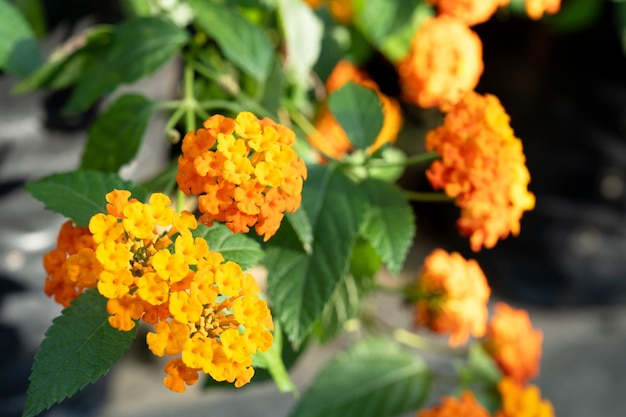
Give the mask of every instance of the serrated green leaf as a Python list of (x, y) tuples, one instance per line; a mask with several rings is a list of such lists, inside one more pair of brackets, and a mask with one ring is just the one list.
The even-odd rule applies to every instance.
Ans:
[(397, 274), (402, 267), (409, 250), (415, 234), (415, 220), (413, 211), (410, 205), (396, 185), (378, 179), (368, 178), (360, 184), (364, 190), (369, 204), (364, 225), (362, 231), (363, 236), (368, 239), (383, 261), (392, 273)]
[(355, 17), (355, 24), (376, 47), (392, 62), (397, 62), (405, 56), (409, 49), (412, 38), (425, 19), (434, 14), (433, 8), (423, 0), (407, 0), (399, 1), (377, 0), (362, 0)]
[(106, 212), (105, 205), (106, 205), (105, 194), (115, 189), (125, 189), (131, 191), (133, 197), (141, 201), (146, 199), (147, 193), (143, 188), (114, 174), (95, 171), (78, 170), (71, 172), (51, 175), (27, 184), (26, 189), (37, 199), (44, 203), (45, 207), (50, 210), (63, 215), (71, 219), (79, 226), (87, 226), (92, 216), (97, 213)]
[(285, 217), (291, 225), (299, 239), (305, 252), (308, 254), (310, 254), (312, 250), (313, 234), (312, 228), (309, 219), (306, 214), (304, 209), (301, 207), (294, 213), (285, 213)]
[(10, 73), (23, 77), (28, 75), (40, 65), (41, 59), (35, 37), (30, 27), (22, 15), (14, 5), (5, 0), (0, 0), (0, 70), (3, 69)]
[(275, 316), (283, 325), (286, 334), (294, 345), (298, 346), (310, 332), (314, 323), (319, 319), (330, 298), (348, 270), (352, 247), (362, 221), (365, 203), (360, 189), (333, 165), (327, 166), (309, 166), (308, 178), (304, 185), (302, 205), (309, 219), (313, 233), (313, 239), (311, 255), (307, 255), (289, 223), (285, 223), (267, 247), (264, 263), (268, 269), (268, 293), (274, 309)]
[(225, 226), (219, 223), (215, 223), (210, 227), (201, 224), (191, 233), (195, 237), (202, 237), (208, 242), (210, 250), (220, 252), (226, 260), (232, 261), (237, 263), (245, 270), (257, 265), (263, 257), (264, 253), (261, 248), (260, 244), (254, 240), (242, 234), (235, 234)]
[(63, 310), (62, 315), (53, 320), (53, 325), (47, 330), (45, 338), (36, 354), (29, 385), (27, 402), (22, 417), (33, 417), (51, 406), (71, 396), (88, 384), (94, 382), (107, 373), (111, 367), (117, 362), (136, 336), (136, 327), (129, 332), (120, 331), (111, 327), (108, 322), (109, 315), (106, 310), (107, 299), (100, 295), (96, 289), (87, 291), (72, 302), (70, 306)]
[(351, 274), (346, 274), (340, 281), (325, 307), (319, 321), (315, 324), (313, 332), (322, 344), (332, 340), (343, 330), (346, 323), (350, 320), (357, 317), (361, 311), (362, 301), (362, 288), (360, 288), (359, 282)]
[(270, 71), (274, 54), (274, 49), (268, 37), (261, 27), (255, 25), (231, 8), (201, 0), (191, 0), (190, 4), (195, 14), (195, 22), (216, 41), (224, 55), (235, 65), (259, 82), (266, 79)]
[(384, 118), (380, 101), (375, 91), (351, 82), (349, 82), (340, 89), (330, 94), (327, 101), (329, 109), (337, 121), (342, 127), (351, 143), (355, 149), (365, 150), (374, 143), (383, 125)]
[(149, 120), (155, 108), (155, 104), (140, 94), (127, 94), (119, 97), (108, 108), (105, 112), (101, 114), (89, 130), (88, 138), (80, 166), (81, 169), (91, 169), (106, 172), (116, 172), (125, 164), (131, 161), (135, 156), (138, 150)]
[(425, 400), (429, 384), (429, 377), (426, 365), (420, 358), (402, 348), (388, 339), (375, 338), (362, 341), (330, 360), (317, 376), (290, 416), (295, 417), (343, 417), (347, 416), (374, 417), (394, 416), (418, 409)]
[(131, 18), (122, 23), (115, 29), (111, 41), (102, 51), (97, 61), (90, 66), (79, 80), (67, 106), (64, 110), (69, 113), (79, 112), (87, 108), (99, 98), (111, 92), (121, 84), (129, 83), (154, 72), (171, 59), (188, 40), (187, 32), (171, 22), (157, 18), (150, 17)]

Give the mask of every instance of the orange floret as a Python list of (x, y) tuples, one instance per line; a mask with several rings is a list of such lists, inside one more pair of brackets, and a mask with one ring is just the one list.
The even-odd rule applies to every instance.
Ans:
[(352, 4), (352, 0), (303, 0), (307, 5), (312, 8), (318, 8), (325, 4), (326, 4), (328, 8), (331, 15), (335, 21), (341, 24), (348, 25), (353, 21), (354, 17), (354, 12)]
[(503, 302), (495, 305), (495, 313), (488, 325), (484, 345), (487, 351), (493, 358), (505, 375), (510, 377), (519, 384), (525, 383), (529, 378), (533, 378), (538, 374), (543, 336), (542, 332), (533, 328), (527, 311), (512, 308)]
[(541, 18), (544, 13), (555, 14), (560, 10), (561, 0), (526, 0), (525, 5), (526, 12), (530, 18), (536, 20)]
[[(259, 120), (252, 113), (242, 112), (234, 120), (217, 114), (206, 121), (203, 128), (187, 133), (183, 141), (182, 154), (179, 158), (177, 181), (181, 190), (187, 194), (198, 195), (199, 210), (202, 214), (199, 222), (210, 225), (215, 221), (222, 222), (235, 233), (246, 232), (252, 227), (267, 241), (277, 231), (284, 212), (295, 212), (299, 206), (303, 182), (307, 174), (306, 166), (292, 148), (295, 142), (295, 133), (289, 129), (268, 119)], [(272, 205), (273, 211), (264, 203), (271, 190), (276, 190), (272, 197), (298, 204)]]
[(520, 230), (520, 222), (523, 212), (534, 208), (536, 198), (526, 188), (531, 179), (525, 164), (521, 141), (515, 137), (509, 123), (509, 118), (498, 99), (492, 95), (482, 95), (472, 92), (449, 110), (441, 126), (429, 132), (426, 137), (426, 150), (438, 152), (442, 159), (434, 161), (426, 173), (431, 185), (436, 189), (443, 189), (448, 196), (455, 199), (455, 204), (462, 209), (457, 225), (462, 235), (469, 236), (471, 249), (478, 252), (482, 247), (491, 248), (500, 240), (511, 234), (517, 236)]
[(542, 400), (540, 391), (537, 386), (531, 385), (525, 387), (510, 378), (504, 378), (498, 384), (498, 390), (502, 398), (502, 409), (495, 414), (495, 417), (554, 417), (554, 412), (552, 404), (546, 400)]
[(476, 399), (471, 391), (462, 391), (460, 400), (450, 396), (444, 397), (439, 405), (429, 409), (420, 411), (416, 413), (416, 417), (490, 417), (489, 413)]
[(481, 337), (485, 334), (488, 311), (487, 304), (490, 294), (490, 290), (483, 272), (475, 260), (465, 260), (460, 254), (455, 252), (451, 254), (441, 249), (435, 249), (425, 260), (416, 283), (416, 291), (419, 295), (416, 305), (415, 320), (417, 324), (428, 326), (432, 330), (439, 333), (450, 333), (449, 344), (454, 347), (466, 342), (471, 333), (476, 337)]
[[(348, 61), (343, 60), (338, 62), (326, 81), (326, 91), (329, 95), (351, 81), (375, 91), (381, 103), (384, 118), (382, 127), (374, 143), (366, 150), (370, 155), (387, 143), (394, 143), (403, 124), (402, 112), (399, 103), (394, 99), (382, 93), (375, 82), (364, 72)], [(344, 130), (334, 117), (328, 108), (323, 103), (315, 122), (316, 132), (307, 139), (312, 145), (327, 156), (337, 160), (341, 158), (354, 149)]]
[(451, 16), (456, 18), (462, 21), (469, 26), (473, 26), (477, 24), (485, 22), (491, 18), (499, 7), (503, 7), (508, 5), (510, 0), (427, 0), (430, 4), (437, 7), (439, 14)]
[(446, 106), (454, 104), (460, 101), (466, 93), (474, 90), (483, 72), (482, 49), (482, 43), (478, 35), (465, 24), (459, 20), (449, 16), (442, 15), (435, 18), (428, 19), (414, 35), (408, 55), (398, 63), (398, 70), (403, 98), (407, 101), (425, 108)]

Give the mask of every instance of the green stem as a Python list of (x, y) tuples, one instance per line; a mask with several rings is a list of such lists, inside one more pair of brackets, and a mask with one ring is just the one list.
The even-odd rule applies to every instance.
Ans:
[(293, 106), (288, 106), (287, 109), (290, 117), (299, 128), (304, 132), (306, 136), (311, 136), (318, 132), (313, 124), (298, 110)]
[(184, 71), (184, 101), (186, 109), (185, 117), (186, 130), (189, 131), (195, 130), (196, 127), (195, 122), (195, 108), (197, 105), (193, 93), (194, 70), (191, 65), (186, 65)]
[(404, 160), (400, 161), (386, 161), (378, 159), (372, 159), (367, 163), (372, 167), (404, 167), (414, 165), (418, 165), (428, 163), (433, 161), (439, 158), (441, 156), (436, 152), (426, 152), (409, 157)]
[(383, 285), (377, 284), (374, 289), (381, 292), (390, 294), (394, 295), (398, 295), (409, 301), (414, 302), (426, 297), (415, 288), (409, 287), (391, 287)]
[(182, 190), (178, 189), (177, 188), (176, 199), (176, 210), (179, 215), (183, 210), (184, 208), (185, 199), (186, 197)]
[(202, 101), (198, 103), (201, 108), (205, 110), (220, 109), (225, 109), (237, 113), (242, 110), (242, 106), (239, 104), (229, 100), (219, 100), (210, 100)]
[(404, 345), (417, 349), (436, 353), (454, 357), (467, 357), (467, 350), (464, 348), (452, 348), (444, 344), (438, 343), (403, 329), (395, 329), (393, 332), (393, 338)]
[(422, 202), (451, 202), (455, 200), (449, 196), (442, 192), (419, 192), (404, 190), (404, 194), (407, 199), (411, 201)]

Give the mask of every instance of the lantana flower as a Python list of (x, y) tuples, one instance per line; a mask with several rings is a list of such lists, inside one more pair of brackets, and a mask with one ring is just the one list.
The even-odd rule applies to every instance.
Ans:
[(484, 66), (482, 56), (482, 43), (478, 35), (459, 19), (445, 15), (439, 16), (426, 20), (413, 37), (408, 54), (397, 65), (403, 99), (424, 108), (437, 107), (444, 107), (458, 103), (466, 93), (474, 90), (482, 74)]
[(531, 19), (537, 20), (541, 18), (544, 13), (555, 14), (560, 10), (561, 0), (525, 0), (525, 8), (526, 12)]
[(267, 118), (260, 120), (250, 112), (242, 112), (234, 119), (215, 114), (204, 122), (204, 127), (186, 134), (182, 144), (182, 154), (179, 158), (177, 181), (180, 188), (184, 193), (198, 195), (198, 207), (202, 214), (198, 221), (209, 226), (215, 221), (222, 222), (235, 233), (247, 232), (254, 226), (255, 231), (267, 241), (279, 228), (285, 212), (293, 213), (300, 207), (303, 182), (308, 174), (304, 162), (293, 149), (295, 132)]
[(473, 92), (466, 95), (463, 100), (448, 111), (442, 125), (428, 133), (426, 137), (426, 150), (437, 152), (442, 158), (432, 163), (426, 174), (434, 189), (443, 189), (448, 196), (455, 199), (455, 204), (461, 208), (461, 215), (456, 224), (461, 234), (469, 237), (472, 251), (479, 251), (481, 247), (492, 248), (499, 239), (504, 239), (510, 234), (517, 236), (520, 230), (520, 222), (523, 212), (534, 208), (536, 197), (526, 189), (531, 177), (525, 163), (521, 140), (517, 138), (509, 124), (509, 118), (496, 96), (482, 95)]
[(251, 275), (242, 271), (238, 264), (225, 260), (221, 253), (210, 250), (206, 240), (191, 233), (198, 225), (192, 213), (183, 211), (180, 215), (170, 208), (170, 198), (163, 194), (154, 193), (147, 204), (130, 198), (131, 192), (124, 190), (114, 190), (106, 195), (107, 213), (98, 213), (91, 218), (88, 229), (63, 226), (58, 247), (47, 258), (46, 268), (51, 281), (56, 284), (61, 270), (69, 277), (78, 277), (75, 281), (65, 279), (62, 285), (49, 285), (49, 295), (61, 294), (64, 302), (68, 293), (74, 297), (84, 287), (95, 287), (108, 300), (106, 306), (111, 326), (121, 331), (132, 330), (140, 319), (154, 326), (154, 331), (147, 334), (147, 344), (154, 355), (176, 356), (165, 365), (166, 377), (163, 382), (170, 390), (181, 392), (198, 380), (198, 372), (202, 371), (217, 380), (233, 382), (239, 387), (249, 382), (254, 373), (251, 355), (259, 351), (267, 351), (272, 343), (273, 321), (267, 304), (259, 297), (260, 289)]
[(352, 0), (303, 0), (307, 5), (312, 8), (316, 8), (320, 7), (324, 4), (326, 4), (328, 8), (331, 15), (335, 21), (341, 24), (347, 25), (353, 22), (354, 16), (354, 12), (352, 2)]
[(427, 0), (429, 4), (436, 6), (440, 15), (446, 15), (454, 17), (462, 21), (469, 26), (473, 26), (477, 24), (486, 22), (492, 17), (499, 7), (503, 7), (508, 5), (510, 0)]
[(440, 404), (428, 409), (417, 412), (415, 417), (490, 417), (489, 411), (482, 406), (476, 399), (472, 392), (467, 390), (462, 392), (460, 398), (456, 398), (451, 396), (447, 396), (442, 399)]
[(466, 342), (470, 334), (481, 338), (485, 333), (488, 313), (487, 304), (490, 294), (490, 290), (483, 272), (475, 260), (466, 260), (458, 253), (449, 253), (441, 249), (435, 249), (425, 260), (418, 277), (415, 289), (419, 299), (416, 301), (415, 320), (417, 324), (424, 325), (438, 333), (450, 333), (449, 344), (453, 346), (458, 346)]
[[(387, 143), (394, 143), (403, 124), (402, 112), (399, 103), (394, 99), (381, 92), (377, 84), (363, 71), (346, 59), (338, 62), (326, 81), (325, 88), (328, 95), (339, 89), (349, 82), (353, 82), (376, 92), (381, 104), (384, 118), (382, 127), (374, 143), (366, 150), (370, 155)], [(316, 132), (308, 137), (308, 141), (317, 149), (332, 158), (338, 160), (354, 149), (345, 132), (324, 103), (321, 108), (315, 122)]]
[(503, 378), (498, 384), (498, 390), (502, 399), (502, 409), (495, 414), (495, 417), (554, 417), (554, 412), (552, 404), (548, 401), (541, 398), (541, 393), (538, 387), (533, 385), (524, 386), (510, 378)]
[(503, 373), (519, 384), (524, 384), (529, 378), (533, 378), (538, 374), (543, 338), (542, 332), (533, 328), (528, 313), (524, 310), (513, 308), (506, 304), (500, 302), (495, 305), (495, 313), (488, 324), (484, 344), (486, 350), (499, 366)]

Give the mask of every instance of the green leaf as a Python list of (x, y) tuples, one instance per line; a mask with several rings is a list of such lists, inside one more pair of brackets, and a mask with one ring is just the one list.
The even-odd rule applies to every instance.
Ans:
[(191, 233), (195, 237), (199, 237), (203, 238), (208, 242), (210, 250), (220, 252), (227, 261), (232, 261), (238, 263), (244, 271), (258, 264), (264, 255), (259, 243), (243, 234), (235, 234), (225, 226), (219, 223), (215, 223), (210, 227), (201, 224)]
[(26, 76), (36, 69), (41, 63), (41, 59), (35, 37), (29, 25), (22, 15), (14, 5), (5, 0), (0, 0), (0, 70), (3, 69), (12, 74), (22, 77)]
[(292, 412), (290, 417), (343, 417), (348, 416), (371, 417), (393, 416), (416, 410), (424, 403), (429, 385), (429, 377), (426, 365), (416, 356), (387, 339), (374, 338), (362, 341), (329, 361), (313, 381), (312, 385)]
[(291, 225), (299, 239), (305, 252), (308, 254), (311, 254), (312, 248), (311, 248), (313, 240), (313, 233), (311, 225), (307, 216), (304, 209), (301, 207), (294, 213), (284, 213), (287, 220)]
[(273, 114), (277, 114), (284, 96), (284, 92), (286, 85), (283, 72), (283, 68), (281, 60), (277, 57), (273, 61), (272, 68), (265, 82), (259, 85), (259, 104), (264, 108)]
[(285, 42), (285, 66), (292, 79), (297, 84), (307, 88), (311, 82), (311, 71), (319, 56), (321, 49), (321, 44), (323, 33), (323, 25), (311, 8), (299, 0), (278, 0), (278, 12)]
[(410, 47), (411, 39), (426, 18), (434, 15), (434, 9), (423, 0), (407, 0), (399, 1), (377, 0), (361, 0), (355, 19), (355, 24), (376, 47), (392, 62), (397, 62), (405, 56)]
[(131, 191), (133, 197), (141, 201), (146, 199), (147, 193), (144, 189), (129, 181), (124, 180), (112, 173), (105, 173), (94, 171), (78, 170), (71, 172), (51, 175), (27, 184), (26, 189), (37, 199), (44, 203), (45, 207), (50, 210), (63, 215), (71, 219), (79, 226), (88, 226), (90, 219), (95, 213), (106, 212), (106, 206), (105, 194), (115, 189), (125, 189)]
[(364, 150), (374, 143), (383, 125), (383, 115), (381, 103), (375, 91), (371, 89), (350, 82), (328, 96), (328, 106), (331, 112), (339, 124), (341, 125), (354, 148)]
[(95, 288), (81, 295), (62, 311), (62, 315), (54, 319), (36, 355), (30, 378), (27, 400), (23, 417), (33, 417), (51, 406), (71, 396), (88, 384), (94, 382), (107, 373), (111, 367), (117, 362), (136, 336), (136, 327), (129, 332), (120, 331), (111, 327), (108, 322), (109, 315), (106, 309), (107, 301)]
[(406, 165), (404, 164), (407, 158), (405, 152), (394, 146), (384, 146), (375, 152), (372, 159), (369, 160), (368, 172), (371, 177), (380, 179), (392, 183), (396, 182), (404, 173), (406, 169)]
[(286, 333), (292, 343), (297, 347), (310, 332), (314, 323), (319, 319), (330, 298), (348, 270), (352, 247), (362, 221), (365, 203), (360, 189), (333, 165), (314, 165), (309, 167), (308, 178), (304, 185), (302, 205), (309, 219), (313, 233), (313, 240), (310, 257), (304, 250), (290, 224), (285, 222), (267, 247), (264, 263), (268, 269), (268, 292), (276, 316), (283, 325)]
[(50, 54), (47, 61), (13, 88), (13, 93), (23, 93), (43, 88), (54, 89), (63, 88), (75, 83), (82, 75), (86, 68), (99, 57), (106, 45), (110, 42), (112, 34), (112, 27), (108, 25), (99, 25), (91, 28), (69, 40)]
[(41, 0), (17, 0), (15, 4), (22, 14), (35, 34), (37, 38), (42, 38), (45, 36), (47, 29), (45, 13)]
[(358, 238), (354, 246), (350, 267), (350, 272), (358, 281), (362, 281), (370, 283), (367, 281), (375, 278), (381, 267), (382, 263), (380, 257), (372, 246), (370, 242), (362, 238)]
[(155, 108), (154, 103), (139, 94), (127, 94), (116, 99), (103, 114), (101, 114), (89, 130), (88, 139), (81, 161), (80, 169), (90, 169), (107, 172), (116, 172), (125, 164), (131, 161), (135, 156), (138, 150), (149, 120)]
[(269, 74), (274, 56), (274, 49), (267, 35), (261, 27), (255, 25), (231, 8), (201, 0), (191, 0), (189, 4), (195, 13), (196, 23), (216, 41), (224, 55), (238, 67), (259, 82), (265, 80)]
[(352, 319), (357, 317), (361, 311), (363, 290), (360, 288), (359, 281), (355, 279), (352, 275), (346, 274), (337, 286), (329, 301), (326, 305), (318, 322), (314, 326), (313, 331), (322, 344), (331, 341), (344, 329), (346, 324)]
[(402, 267), (411, 245), (415, 232), (415, 221), (413, 211), (410, 205), (396, 185), (378, 179), (368, 178), (361, 183), (366, 195), (369, 204), (362, 232), (363, 236), (368, 239), (383, 261), (392, 273), (397, 274)]
[(129, 19), (122, 23), (115, 29), (111, 41), (102, 51), (97, 61), (90, 66), (79, 80), (67, 106), (64, 110), (69, 113), (79, 112), (87, 108), (99, 98), (115, 90), (119, 85), (132, 82), (154, 72), (171, 59), (188, 40), (187, 32), (171, 22), (157, 18), (144, 17)]

